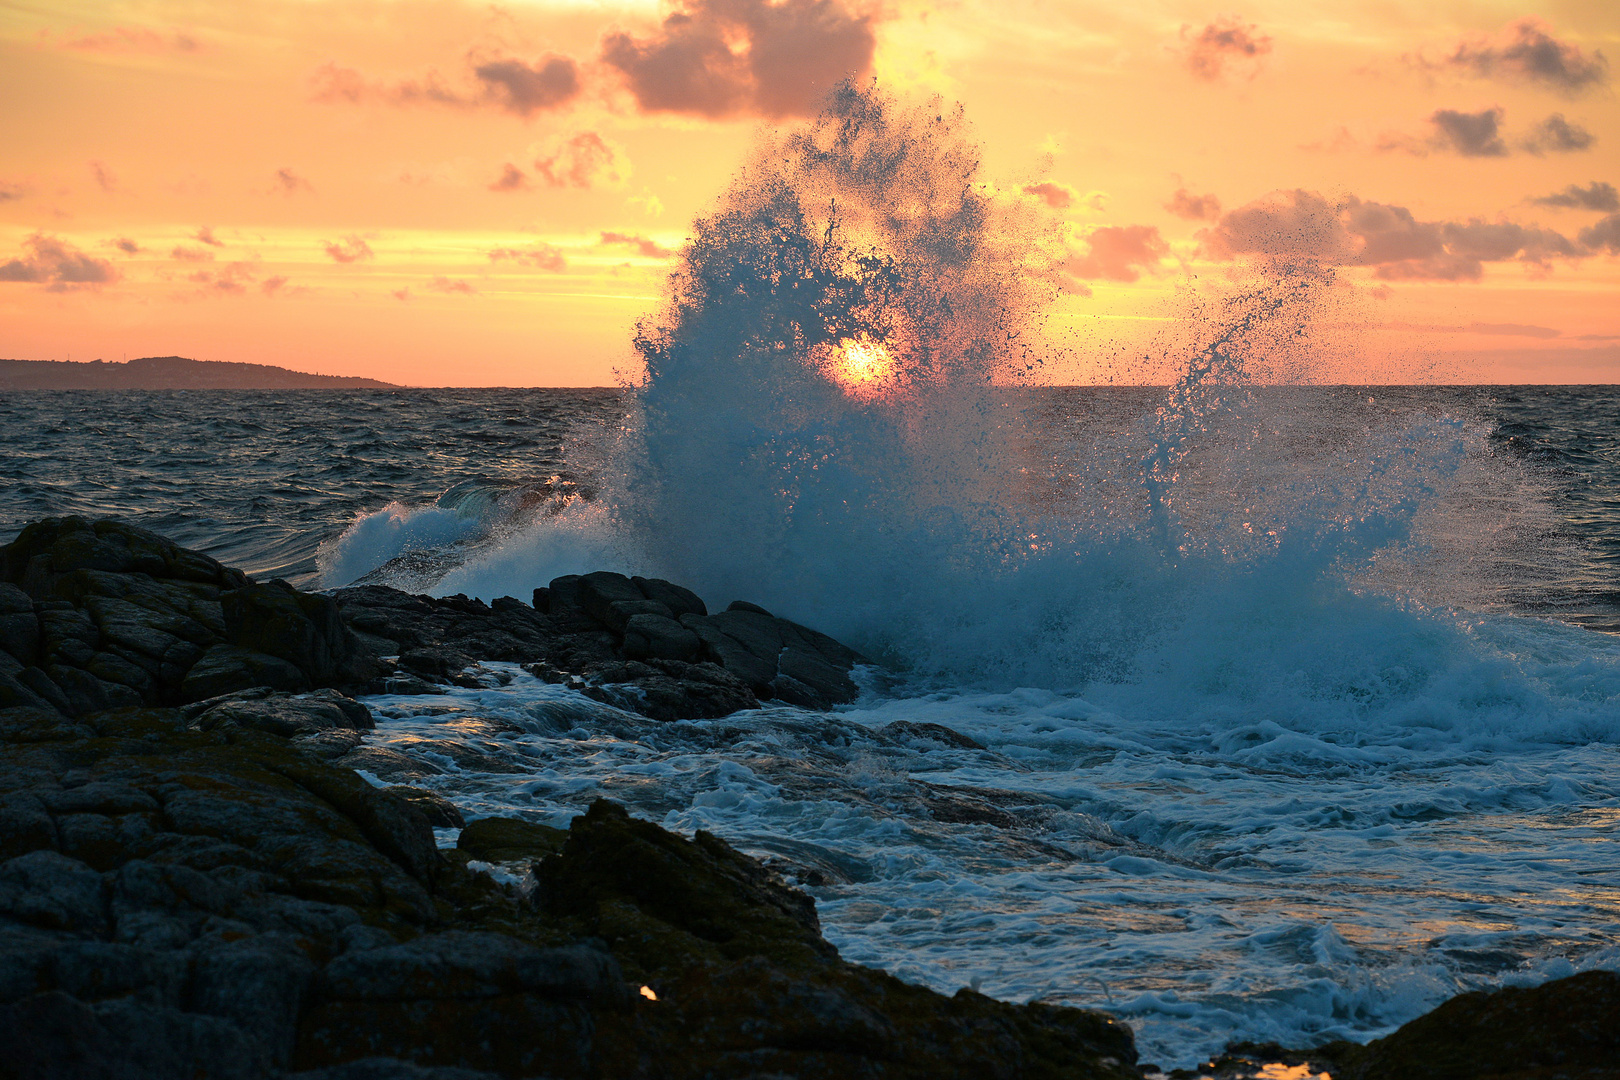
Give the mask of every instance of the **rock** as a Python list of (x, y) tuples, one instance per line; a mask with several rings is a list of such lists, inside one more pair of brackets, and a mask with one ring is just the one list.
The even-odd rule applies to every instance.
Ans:
[(683, 719), (714, 719), (743, 709), (758, 708), (759, 702), (752, 690), (736, 676), (712, 663), (690, 664), (678, 661), (653, 658), (646, 661), (615, 661), (588, 667), (590, 681), (582, 691), (597, 700), (665, 722)]
[(295, 697), (277, 695), (263, 699), (227, 701), (217, 705), (200, 714), (192, 723), (198, 730), (207, 731), (227, 725), (258, 730), (285, 738), (312, 735), (336, 729), (353, 728), (351, 716), (334, 703), (310, 697)]
[(880, 733), (892, 739), (908, 741), (920, 740), (938, 743), (955, 748), (969, 750), (986, 750), (985, 746), (973, 739), (943, 725), (925, 722), (893, 721), (879, 729)]
[(638, 613), (630, 617), (623, 628), (622, 650), (627, 659), (642, 660), (652, 658), (692, 662), (698, 658), (701, 643), (697, 635), (670, 617), (654, 613)]
[(331, 597), (299, 592), (280, 580), (265, 584), (252, 584), (220, 595), (227, 639), (237, 646), (282, 659), (303, 672), (311, 684), (319, 686), (360, 686), (384, 672), (376, 657), (362, 648), (341, 618), (339, 606)]
[(211, 647), (189, 670), (179, 689), (179, 700), (193, 702), (263, 686), (294, 693), (310, 690), (309, 678), (298, 667), (282, 658), (223, 643)]
[[(718, 838), (700, 830), (690, 842), (630, 816), (622, 807), (600, 798), (572, 824), (563, 851), (542, 861), (536, 871), (545, 908), (559, 914), (581, 916), (600, 925), (618, 905), (629, 904), (644, 915), (716, 946), (722, 956), (762, 955), (789, 960), (836, 957), (836, 950), (821, 937), (813, 899), (793, 889)], [(644, 965), (660, 962), (655, 956), (632, 952)]]
[(632, 577), (631, 581), (646, 599), (661, 603), (670, 610), (675, 618), (685, 614), (707, 615), (707, 609), (702, 599), (690, 590), (662, 579), (638, 577)]
[(382, 789), (387, 793), (399, 799), (420, 813), (433, 828), (462, 828), (466, 823), (459, 808), (449, 799), (435, 792), (423, 788), (404, 785), (395, 785)]
[(1384, 1038), (1346, 1053), (1347, 1061), (1332, 1073), (1347, 1080), (1551, 1080), (1555, 1075), (1597, 1079), (1620, 1073), (1620, 973), (1594, 970), (1531, 988), (1507, 988), (1492, 992), (1477, 991), (1455, 997)]
[(646, 597), (626, 575), (604, 571), (581, 575), (577, 584), (576, 603), (587, 615), (616, 632), (622, 632), (623, 622), (629, 615), (618, 616), (613, 609), (613, 604), (622, 603), (637, 605), (647, 603)]
[(494, 863), (536, 862), (561, 850), (568, 836), (567, 831), (507, 817), (479, 818), (467, 824), (458, 838), (456, 848), (472, 858)]
[(399, 663), (402, 668), (423, 678), (444, 682), (450, 681), (467, 669), (476, 665), (477, 661), (471, 656), (456, 649), (442, 646), (418, 646), (401, 653)]
[(768, 617), (773, 617), (769, 611), (760, 606), (745, 601), (735, 600), (730, 603), (726, 610), (750, 613), (761, 615)]

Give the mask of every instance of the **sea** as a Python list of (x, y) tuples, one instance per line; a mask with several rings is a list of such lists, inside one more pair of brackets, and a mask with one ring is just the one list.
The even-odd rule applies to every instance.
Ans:
[(1144, 1062), (1188, 1068), (1237, 1039), (1298, 1045), (1378, 1037), (1456, 994), (1620, 965), (1620, 387), (1291, 386), (1053, 387), (895, 383), (874, 397), (861, 384), (711, 381), (663, 369), (643, 388), (0, 393), (0, 541), (44, 515), (112, 516), (153, 529), (255, 575), (315, 590), (372, 581), (437, 595), (526, 598), (557, 574), (603, 569), (661, 575), (698, 589), (713, 610), (741, 598), (845, 639), (865, 653), (859, 700), (825, 715), (775, 703), (719, 720), (655, 724), (495, 663), (480, 688), (367, 699), (379, 721), (374, 738), (422, 763), (409, 782), (444, 793), (471, 817), (505, 814), (561, 827), (602, 795), (682, 834), (705, 828), (774, 866), (815, 897), (825, 935), (846, 958), (936, 989), (1104, 1009), (1134, 1028)]

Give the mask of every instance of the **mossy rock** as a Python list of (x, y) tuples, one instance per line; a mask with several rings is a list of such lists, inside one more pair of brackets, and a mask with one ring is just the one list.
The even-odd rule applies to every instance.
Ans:
[(1597, 1080), (1620, 1080), (1620, 974), (1595, 970), (1530, 988), (1507, 988), (1491, 992), (1480, 991), (1459, 995), (1355, 1054), (1346, 1070), (1334, 1073), (1335, 1080)]
[(566, 831), (513, 818), (491, 817), (474, 820), (465, 826), (459, 836), (456, 847), (471, 858), (493, 863), (537, 862), (560, 851), (569, 835)]

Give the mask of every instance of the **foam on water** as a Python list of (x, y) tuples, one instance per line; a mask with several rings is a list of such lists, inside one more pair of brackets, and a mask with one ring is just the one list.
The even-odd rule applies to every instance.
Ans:
[[(522, 596), (557, 573), (608, 567), (670, 576), (721, 603), (740, 596), (850, 640), (891, 667), (857, 704), (830, 719), (779, 706), (710, 723), (653, 724), (507, 669), (508, 684), (427, 699), (376, 698), (380, 738), (437, 769), (421, 777), (478, 814), (515, 812), (559, 825), (603, 793), (675, 829), (707, 828), (779, 863), (817, 895), (826, 932), (848, 957), (932, 986), (1108, 1007), (1134, 1024), (1148, 1060), (1186, 1066), (1235, 1038), (1301, 1043), (1376, 1036), (1463, 988), (1545, 978), (1619, 960), (1612, 821), (1620, 808), (1620, 641), (1573, 627), (1506, 615), (1501, 566), (1560, 574), (1546, 495), (1520, 463), (1496, 454), (1487, 427), (1431, 406), (1264, 384), (1310, 378), (1315, 314), (1335, 295), (1331, 275), (1306, 264), (1260, 266), (1254, 284), (1199, 300), (1176, 385), (1145, 408), (1139, 395), (1062, 401), (1025, 387), (1053, 278), (1048, 227), (983, 183), (959, 113), (845, 86), (817, 122), (769, 139), (713, 213), (697, 222), (663, 310), (636, 338), (649, 372), (632, 425), (597, 469), (601, 497), (491, 528), (445, 506), (360, 519), (331, 558), (334, 577), (385, 565), (415, 544), (462, 550), (423, 579), (435, 592)], [(941, 723), (984, 744), (976, 751), (886, 724)]]

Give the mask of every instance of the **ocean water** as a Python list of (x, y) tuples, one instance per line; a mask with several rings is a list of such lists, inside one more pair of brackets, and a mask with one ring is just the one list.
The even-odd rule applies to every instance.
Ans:
[(869, 656), (859, 701), (826, 715), (775, 704), (715, 721), (657, 724), (492, 663), (483, 689), (373, 699), (378, 739), (419, 763), (411, 782), (443, 792), (472, 815), (512, 814), (560, 826), (604, 794), (673, 830), (708, 829), (772, 863), (816, 897), (825, 933), (847, 958), (932, 987), (1106, 1008), (1135, 1029), (1144, 1061), (1187, 1067), (1239, 1038), (1299, 1045), (1379, 1036), (1457, 993), (1620, 964), (1620, 390), (1610, 387), (1342, 387), (1309, 385), (1314, 354), (1338, 320), (1333, 281), (1317, 267), (1277, 265), (1194, 306), (1165, 351), (1182, 374), (1171, 387), (1040, 388), (1020, 379), (1045, 280), (1033, 270), (1043, 234), (978, 187), (953, 114), (910, 115), (893, 103), (850, 90), (817, 122), (773, 141), (695, 229), (662, 309), (636, 337), (649, 377), (639, 389), (138, 394), (22, 393), (0, 396), (0, 536), (45, 513), (117, 514), (252, 571), (314, 588), (376, 581), (432, 593), (522, 597), (557, 574), (600, 568), (660, 575), (693, 587), (715, 608), (742, 598), (845, 639)]

